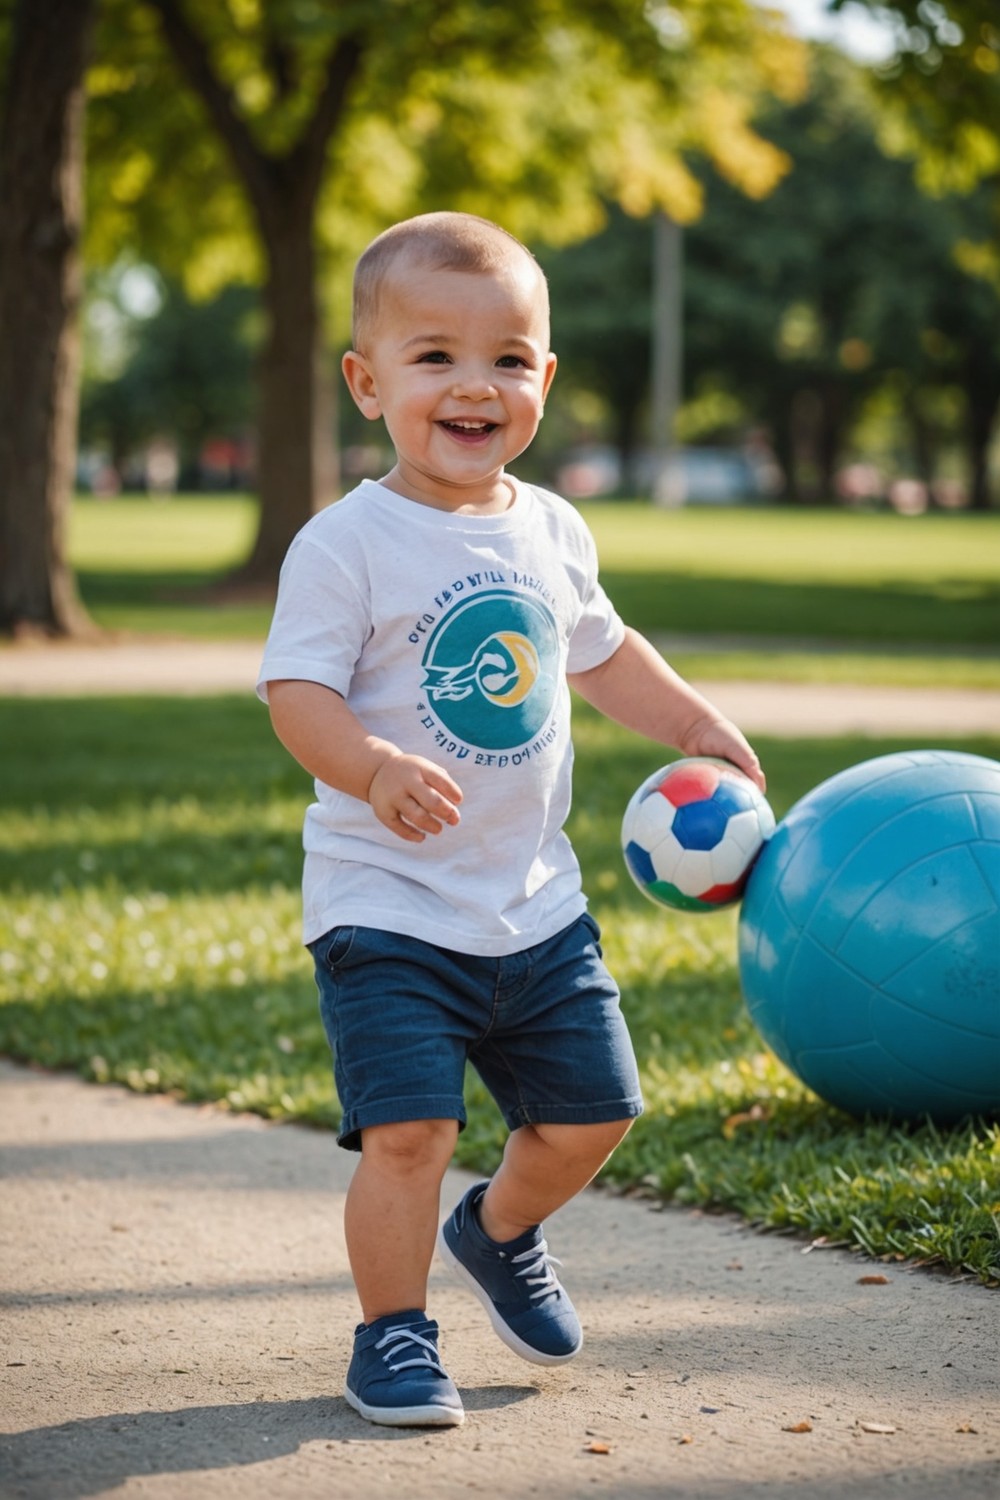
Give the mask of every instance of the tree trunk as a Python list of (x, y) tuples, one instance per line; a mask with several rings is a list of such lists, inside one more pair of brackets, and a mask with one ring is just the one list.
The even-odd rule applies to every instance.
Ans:
[(93, 8), (92, 0), (21, 0), (15, 16), (6, 108), (0, 134), (0, 434), (0, 631), (18, 635), (83, 633), (92, 628), (78, 595), (66, 552), (67, 517), (74, 487), (80, 353), (78, 317), (83, 281), (79, 245), (82, 222), (84, 66)]
[(967, 389), (967, 447), (970, 477), (969, 505), (972, 510), (985, 511), (991, 508), (989, 460), (992, 433), (997, 413), (997, 395), (978, 384)]
[(292, 539), (312, 513), (331, 498), (318, 481), (323, 406), (316, 393), (319, 364), (314, 227), (316, 205), (323, 178), (328, 144), (338, 125), (368, 39), (362, 29), (341, 34), (328, 56), (323, 86), (296, 145), (282, 155), (263, 152), (234, 108), (230, 90), (214, 72), (209, 50), (178, 0), (150, 0), (162, 19), (165, 35), (192, 87), (201, 97), (228, 150), (257, 220), (270, 265), (263, 299), (270, 327), (259, 369), (258, 474), (261, 504), (258, 534), (247, 562), (232, 575), (228, 585), (237, 590), (274, 590), (282, 560)]
[(620, 393), (614, 409), (614, 445), (619, 458), (620, 472), (618, 492), (630, 497), (640, 493), (644, 477), (639, 472), (638, 440), (640, 403), (637, 397), (629, 398)]
[(775, 401), (765, 406), (764, 413), (765, 423), (769, 432), (776, 459), (784, 480), (784, 487), (781, 498), (785, 503), (798, 504), (802, 499), (791, 420), (791, 400), (780, 392)]
[(286, 218), (280, 233), (267, 241), (271, 272), (264, 290), (264, 303), (270, 325), (259, 368), (258, 479), (261, 503), (258, 532), (249, 559), (232, 578), (235, 586), (273, 586), (290, 543), (320, 503), (332, 497), (316, 494), (316, 380), (318, 356), (318, 318), (315, 288), (315, 260), (311, 219), (302, 225)]
[(846, 418), (847, 398), (842, 388), (833, 384), (821, 386), (816, 439), (816, 460), (818, 476), (818, 501), (823, 504), (832, 504), (836, 497), (836, 477), (840, 462)]
[(315, 392), (316, 410), (314, 420), (314, 480), (316, 495), (315, 509), (320, 509), (340, 496), (342, 489), (342, 474), (339, 441), (339, 408), (342, 377), (339, 365), (324, 348), (320, 348), (316, 368)]
[(919, 390), (909, 390), (905, 403), (909, 413), (909, 426), (918, 477), (927, 486), (928, 494), (932, 494), (936, 468), (936, 445), (933, 425), (919, 408)]

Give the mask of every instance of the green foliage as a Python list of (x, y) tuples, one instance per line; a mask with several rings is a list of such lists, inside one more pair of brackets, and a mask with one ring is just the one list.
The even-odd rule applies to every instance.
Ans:
[[(0, 1048), (9, 1055), (147, 1092), (169, 1092), (263, 1115), (333, 1127), (339, 1117), (309, 962), (299, 943), (300, 824), (310, 785), (272, 736), (264, 709), (251, 700), (33, 700), (0, 702), (6, 773), (0, 791), (0, 880), (4, 912), (0, 962)], [(976, 1121), (950, 1131), (853, 1122), (818, 1102), (764, 1050), (741, 1003), (735, 969), (735, 915), (677, 916), (654, 909), (632, 887), (618, 853), (618, 827), (625, 800), (661, 753), (579, 705), (574, 837), (640, 1058), (647, 1111), (613, 1159), (605, 1179), (629, 1190), (735, 1209), (760, 1225), (842, 1240), (872, 1255), (916, 1257), (994, 1282), (1000, 1278), (1000, 1130)], [(895, 742), (841, 741), (761, 743), (778, 815), (820, 779), (860, 759), (899, 747)], [(481, 1086), (470, 1077), (469, 1125), (459, 1141), (459, 1161), (478, 1170), (491, 1171), (502, 1147), (503, 1124)], [(1000, 755), (1000, 740), (965, 745), (983, 754)]]
[[(1000, 392), (1000, 266), (996, 252), (997, 193), (990, 182), (972, 193), (930, 199), (915, 182), (911, 163), (888, 156), (880, 139), (881, 111), (868, 72), (831, 49), (812, 49), (809, 94), (799, 101), (765, 105), (758, 126), (787, 156), (791, 167), (772, 193), (759, 202), (704, 173), (704, 213), (685, 232), (683, 341), (687, 406), (679, 426), (697, 416), (710, 437), (729, 437), (756, 422), (772, 435), (793, 494), (830, 501), (836, 468), (853, 456), (853, 435), (875, 392), (891, 394), (898, 412), (887, 468), (940, 478), (942, 450), (967, 451), (962, 466), (979, 505), (987, 503), (985, 458)], [(651, 226), (613, 213), (602, 235), (544, 256), (552, 288), (554, 341), (563, 362), (558, 383), (596, 393), (612, 414), (614, 439), (627, 455), (641, 426), (650, 366)]]
[[(773, 431), (785, 469), (804, 489), (829, 500), (833, 470), (848, 449), (851, 428), (869, 394), (889, 380), (902, 391), (912, 424), (902, 441), (922, 478), (933, 477), (935, 434), (920, 419), (928, 391), (950, 385), (961, 392), (962, 417), (950, 434), (953, 443), (968, 442), (967, 472), (979, 504), (987, 503), (984, 489), (974, 489), (1000, 394), (1000, 297), (965, 248), (990, 240), (993, 201), (987, 191), (933, 202), (916, 188), (909, 163), (884, 156), (877, 139), (877, 110), (862, 72), (831, 51), (815, 50), (810, 96), (796, 106), (767, 112), (764, 128), (795, 158), (792, 170), (767, 202), (751, 206), (722, 184), (710, 184), (706, 215), (689, 235), (687, 348), (692, 387), (709, 378), (741, 396), (749, 414)], [(812, 475), (803, 464), (803, 449), (814, 454)]]
[[(994, 8), (979, 0), (859, 0), (894, 23), (895, 55), (879, 69), (885, 116), (884, 137), (890, 148), (916, 158), (919, 178), (930, 191), (967, 191), (978, 183), (995, 177), (1000, 163), (1000, 23)], [(840, 9), (847, 0), (830, 0), (831, 9)]]
[(231, 285), (210, 301), (193, 303), (176, 283), (158, 282), (159, 307), (141, 317), (131, 316), (122, 305), (121, 276), (99, 278), (88, 303), (87, 333), (90, 346), (105, 339), (110, 328), (117, 330), (123, 347), (112, 366), (84, 381), (80, 418), (80, 442), (83, 447), (102, 447), (117, 458), (125, 457), (157, 436), (170, 435), (177, 443), (183, 465), (193, 463), (206, 440), (227, 436), (236, 437), (251, 429), (256, 414), (252, 365), (261, 339), (256, 295), (246, 287)]
[(745, 0), (682, 0), (668, 10), (611, 0), (533, 5), (466, 0), (443, 8), (429, 0), (361, 0), (350, 7), (206, 3), (181, 7), (218, 87), (219, 107), (210, 113), (192, 93), (165, 43), (156, 13), (177, 7), (104, 0), (89, 84), (89, 243), (91, 256), (110, 263), (126, 244), (206, 294), (234, 277), (259, 281), (264, 269), (251, 225), (252, 171), (238, 187), (218, 125), (225, 111), (228, 150), (257, 152), (260, 171), (295, 173), (319, 112), (331, 57), (349, 41), (361, 54), (331, 142), (318, 221), (320, 246), (342, 290), (344, 268), (370, 236), (394, 218), (437, 205), (486, 212), (522, 234), (563, 241), (598, 228), (609, 198), (640, 214), (662, 204), (686, 220), (698, 211), (700, 191), (684, 160), (686, 152), (705, 152), (725, 176), (756, 195), (772, 187), (784, 160), (750, 125), (756, 101), (764, 91), (789, 96), (802, 86), (804, 49)]

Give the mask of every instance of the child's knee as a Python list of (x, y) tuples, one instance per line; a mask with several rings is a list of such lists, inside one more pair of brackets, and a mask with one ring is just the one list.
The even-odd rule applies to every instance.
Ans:
[(610, 1156), (627, 1134), (633, 1123), (632, 1117), (612, 1121), (575, 1125), (543, 1125), (534, 1127), (547, 1145), (566, 1160), (574, 1159), (585, 1162), (596, 1160), (603, 1162)]
[(425, 1170), (444, 1172), (453, 1154), (458, 1132), (458, 1121), (443, 1119), (426, 1119), (400, 1122), (370, 1127), (362, 1131), (362, 1154), (370, 1164), (379, 1166), (384, 1171), (408, 1174)]
[(633, 1118), (628, 1117), (581, 1128), (594, 1132), (593, 1138), (596, 1144), (597, 1154), (603, 1153), (605, 1158), (610, 1155), (623, 1140), (630, 1130), (634, 1122)]

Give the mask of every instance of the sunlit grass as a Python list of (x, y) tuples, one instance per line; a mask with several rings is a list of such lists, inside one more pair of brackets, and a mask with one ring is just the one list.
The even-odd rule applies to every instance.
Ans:
[[(605, 584), (626, 619), (649, 634), (705, 638), (701, 648), (687, 640), (671, 648), (671, 659), (689, 676), (1000, 688), (1000, 515), (919, 517), (756, 508), (661, 510), (639, 503), (597, 502), (580, 507), (597, 539)], [(270, 620), (270, 601), (212, 600), (209, 590), (247, 555), (255, 526), (256, 502), (248, 496), (80, 500), (72, 511), (71, 551), (86, 602), (98, 624), (113, 631), (218, 639), (263, 638)]]
[(125, 496), (106, 500), (79, 496), (70, 512), (70, 556), (75, 567), (84, 573), (135, 574), (151, 576), (192, 571), (209, 575), (236, 566), (246, 555), (253, 540), (258, 508), (256, 500), (250, 495), (173, 497), (168, 499)]
[[(5, 774), (0, 790), (0, 1046), (7, 1054), (96, 1079), (329, 1127), (339, 1118), (327, 1047), (319, 1021), (310, 961), (300, 945), (301, 818), (311, 785), (272, 737), (265, 711), (251, 700), (207, 699), (0, 702)], [(742, 1003), (735, 964), (736, 914), (697, 916), (660, 912), (635, 892), (618, 853), (618, 825), (626, 797), (662, 752), (581, 708), (572, 831), (639, 1055), (647, 1111), (611, 1162), (607, 1181), (687, 1202), (730, 1207), (763, 1225), (844, 1240), (867, 1253), (934, 1261), (990, 1281), (1000, 1279), (1000, 1130), (983, 1122), (946, 1130), (854, 1122), (817, 1100), (763, 1046)], [(848, 740), (761, 742), (778, 815), (811, 786), (850, 763), (900, 747), (898, 743)], [(504, 1134), (496, 1108), (470, 1075), (468, 1128), (460, 1138), (458, 1160), (484, 1172), (496, 1165)], [(965, 743), (963, 748), (999, 757), (999, 738)]]
[(607, 568), (651, 572), (676, 570), (710, 577), (754, 577), (780, 582), (828, 583), (848, 582), (885, 584), (927, 582), (944, 597), (971, 595), (979, 584), (995, 587), (1000, 579), (996, 542), (1000, 535), (1000, 512), (936, 514), (913, 517), (830, 508), (766, 507), (690, 507), (679, 510), (659, 510), (639, 502), (586, 502), (579, 507), (595, 536), (603, 563)]
[(811, 684), (841, 684), (919, 688), (938, 687), (996, 692), (1000, 687), (1000, 653), (966, 654), (958, 647), (953, 654), (942, 652), (932, 655), (909, 651), (893, 655), (877, 650), (788, 651), (773, 647), (744, 650), (694, 651), (673, 646), (668, 641), (661, 646), (673, 667), (690, 680), (781, 682)]

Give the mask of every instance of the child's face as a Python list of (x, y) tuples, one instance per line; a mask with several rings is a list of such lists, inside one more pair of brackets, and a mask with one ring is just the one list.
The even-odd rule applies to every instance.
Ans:
[(503, 468), (530, 444), (538, 425), (557, 359), (548, 350), (548, 316), (544, 282), (530, 262), (514, 262), (495, 274), (430, 269), (412, 261), (396, 268), (382, 294), (378, 316), (363, 353), (353, 351), (344, 358), (344, 373), (359, 408), (370, 419), (383, 418), (396, 451), (397, 463), (386, 482), (411, 498), (439, 508), (487, 513), (507, 509), (512, 495)]

